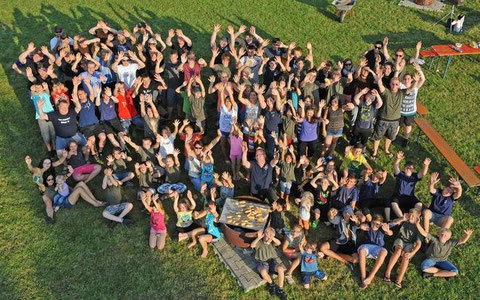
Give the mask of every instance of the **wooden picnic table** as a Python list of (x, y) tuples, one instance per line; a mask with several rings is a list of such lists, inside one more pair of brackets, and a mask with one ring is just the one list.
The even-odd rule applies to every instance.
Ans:
[[(445, 79), (449, 66), (453, 60), (453, 56), (468, 55), (473, 55), (480, 54), (480, 48), (474, 48), (467, 44), (463, 44), (458, 48), (462, 50), (462, 52), (457, 51), (455, 50), (456, 46), (451, 44), (449, 45), (435, 45), (430, 47), (436, 52), (439, 57), (448, 57), (443, 76)], [(437, 65), (437, 69), (438, 71), (438, 63)]]

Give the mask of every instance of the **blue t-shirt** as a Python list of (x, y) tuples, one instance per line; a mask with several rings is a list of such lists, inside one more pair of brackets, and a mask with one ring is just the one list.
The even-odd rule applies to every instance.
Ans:
[(40, 119), (39, 112), (38, 114), (39, 109), (38, 106), (38, 102), (39, 100), (43, 100), (44, 104), (43, 106), (43, 110), (44, 114), (47, 114), (54, 111), (54, 109), (50, 100), (50, 95), (49, 95), (45, 92), (44, 92), (40, 95), (39, 95), (36, 93), (33, 95), (31, 99), (34, 105), (36, 113), (36, 119)]
[(361, 187), (359, 197), (360, 201), (366, 199), (378, 199), (379, 187), (378, 181), (377, 183), (373, 183), (371, 179), (369, 178), (366, 182), (365, 181)]
[(203, 164), (201, 168), (201, 178), (202, 182), (209, 183), (211, 183), (212, 182), (214, 177), (213, 173), (214, 165), (211, 163), (207, 164)]
[(414, 196), (415, 188), (416, 183), (422, 179), (418, 177), (418, 173), (416, 172), (411, 175), (412, 176), (407, 176), (402, 170), (399, 174), (395, 175), (396, 177), (396, 181), (395, 192), (399, 194), (399, 195)]
[[(88, 72), (85, 71), (80, 74), (80, 77), (88, 77), (90, 76), (90, 86), (91, 86), (94, 92), (94, 96), (96, 97), (95, 86), (100, 86), (98, 87), (102, 88), (102, 83), (100, 80), (100, 75), (104, 75), (103, 74), (97, 71), (94, 72), (93, 75), (89, 76)], [(84, 89), (88, 96), (90, 96), (88, 87), (86, 85), (84, 81), (82, 79), (82, 83), (83, 89)]]
[(103, 74), (106, 78), (105, 84), (106, 83), (111, 83), (116, 81), (116, 75), (114, 71), (108, 66), (112, 63), (113, 63), (113, 54), (112, 57), (108, 63), (98, 57), (95, 57), (95, 60), (100, 63), (99, 72)]
[(314, 272), (318, 270), (317, 260), (316, 253), (314, 252), (310, 254), (306, 252), (304, 252), (303, 254), (302, 252), (301, 263), (301, 272)]
[(220, 232), (217, 226), (215, 226), (214, 218), (215, 220), (215, 218), (213, 214), (209, 213), (206, 216), (205, 223), (208, 234), (210, 234), (215, 237), (213, 238), (219, 239), (221, 236)]
[(81, 103), (81, 110), (79, 114), (79, 123), (80, 127), (85, 127), (90, 125), (97, 124), (99, 121), (95, 113), (95, 106), (93, 102), (89, 100), (85, 101), (87, 102)]
[(448, 197), (444, 197), (442, 194), (442, 190), (437, 188), (436, 193), (432, 194), (432, 201), (430, 206), (430, 210), (433, 212), (446, 216), (450, 216), (453, 206), (454, 201), (453, 195), (452, 195)]
[(364, 244), (373, 244), (383, 247), (385, 243), (384, 240), (385, 233), (384, 233), (383, 229), (380, 228), (376, 230), (376, 231), (371, 228), (367, 231), (367, 238)]
[(350, 189), (347, 189), (346, 186), (342, 186), (338, 192), (337, 201), (339, 201), (347, 205), (352, 201), (358, 202), (359, 198), (359, 191), (357, 187), (355, 186)]
[(102, 99), (101, 102), (100, 107), (101, 119), (102, 121), (109, 120), (111, 120), (117, 117), (117, 114), (115, 110), (115, 103), (111, 100), (110, 99), (108, 103), (105, 103)]

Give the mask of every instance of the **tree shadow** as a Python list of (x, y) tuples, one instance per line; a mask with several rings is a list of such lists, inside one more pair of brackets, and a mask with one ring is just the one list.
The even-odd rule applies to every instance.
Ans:
[(317, 11), (322, 14), (327, 18), (334, 21), (338, 21), (340, 19), (335, 14), (333, 11), (335, 10), (334, 6), (331, 4), (332, 0), (317, 0), (319, 1), (311, 0), (297, 0), (295, 1), (300, 2), (314, 7), (317, 8)]
[(389, 41), (388, 45), (390, 49), (401, 48), (413, 48), (417, 41), (422, 40), (422, 47), (428, 47), (432, 45), (439, 44), (448, 44), (453, 42), (449, 39), (444, 39), (440, 38), (433, 32), (418, 28), (414, 27), (410, 27), (408, 30), (401, 32), (393, 32), (389, 30), (381, 33), (375, 34), (363, 35), (362, 37), (365, 42), (372, 44), (377, 41), (382, 41), (384, 37), (388, 37)]

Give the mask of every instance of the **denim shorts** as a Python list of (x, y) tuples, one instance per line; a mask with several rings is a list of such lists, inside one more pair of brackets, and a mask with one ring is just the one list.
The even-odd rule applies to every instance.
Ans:
[(290, 190), (292, 186), (292, 181), (284, 182), (285, 181), (280, 181), (280, 189), (282, 193), (290, 194)]
[(343, 133), (343, 129), (339, 129), (339, 130), (328, 131), (327, 133), (327, 137), (341, 137)]
[(377, 259), (383, 249), (385, 251), (387, 250), (383, 247), (373, 244), (363, 244), (358, 248), (358, 252), (359, 254), (362, 249), (365, 249), (367, 253), (367, 258), (370, 258)]
[(312, 283), (311, 282), (311, 277), (313, 276), (319, 279), (319, 280), (323, 280), (326, 276), (322, 271), (318, 270), (317, 271), (311, 272), (301, 272), (301, 280), (303, 285)]
[(107, 212), (113, 215), (118, 215), (122, 213), (124, 211), (128, 204), (127, 202), (123, 202), (123, 203), (111, 205), (108, 205), (104, 210), (104, 212)]
[(432, 222), (436, 225), (440, 227), (442, 226), (444, 221), (448, 216), (442, 214), (436, 213), (432, 211), (432, 215), (430, 221), (431, 222)]
[(130, 175), (130, 172), (125, 172), (121, 173), (114, 173), (112, 174), (114, 179), (121, 181), (126, 178)]
[(436, 261), (432, 259), (425, 259), (421, 264), (420, 268), (423, 271), (429, 268), (434, 267), (439, 268), (437, 269), (445, 270), (457, 273), (458, 274), (459, 272), (457, 268), (452, 263), (447, 260), (441, 261)]
[(55, 147), (57, 151), (60, 150), (62, 150), (66, 148), (68, 143), (73, 140), (77, 142), (80, 145), (78, 146), (82, 146), (86, 145), (87, 142), (85, 138), (82, 133), (78, 132), (73, 136), (67, 138), (61, 137), (57, 135), (55, 139)]

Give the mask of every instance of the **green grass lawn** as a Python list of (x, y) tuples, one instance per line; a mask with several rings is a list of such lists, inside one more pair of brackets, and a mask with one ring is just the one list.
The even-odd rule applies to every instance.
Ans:
[[(44, 150), (31, 105), (27, 98), (26, 79), (14, 73), (9, 67), (31, 40), (37, 45), (48, 44), (53, 27), (58, 24), (64, 27), (68, 33), (86, 33), (100, 19), (108, 20), (115, 28), (131, 27), (142, 19), (165, 37), (169, 28), (181, 28), (194, 42), (194, 47), (201, 57), (210, 59), (209, 44), (210, 34), (214, 24), (231, 25), (255, 25), (260, 36), (296, 42), (303, 47), (307, 41), (312, 41), (316, 63), (325, 59), (339, 60), (350, 57), (355, 60), (373, 42), (387, 35), (390, 39), (390, 48), (405, 47), (410, 55), (417, 40), (422, 39), (424, 46), (451, 42), (480, 41), (480, 0), (470, 0), (459, 10), (467, 15), (464, 32), (460, 35), (448, 34), (442, 25), (434, 26), (434, 22), (444, 14), (412, 10), (392, 4), (390, 0), (359, 0), (354, 15), (341, 24), (336, 21), (333, 8), (327, 0), (215, 1), (66, 1), (4, 1), (0, 15), (0, 122), (0, 299), (30, 298), (151, 298), (172, 299), (180, 298), (263, 299), (268, 297), (267, 289), (261, 288), (245, 294), (224, 266), (211, 251), (207, 260), (199, 260), (199, 249), (187, 250), (185, 243), (177, 243), (168, 239), (165, 252), (151, 251), (148, 246), (148, 217), (141, 212), (137, 203), (132, 214), (137, 223), (131, 227), (108, 228), (99, 210), (80, 202), (75, 209), (58, 211), (56, 225), (45, 225), (43, 204), (24, 164), (24, 155), (31, 154), (35, 163), (43, 156)], [(321, 268), (330, 278), (324, 283), (318, 283), (309, 291), (302, 290), (299, 285), (286, 287), (287, 294), (294, 299), (339, 298), (351, 299), (398, 298), (478, 298), (480, 289), (480, 244), (477, 231), (468, 243), (453, 252), (451, 259), (460, 269), (460, 276), (447, 283), (443, 279), (423, 281), (417, 268), (422, 258), (418, 254), (407, 273), (403, 289), (399, 291), (381, 281), (383, 267), (374, 282), (365, 292), (358, 288), (358, 269), (353, 274), (334, 260), (321, 260)], [(428, 119), (470, 167), (480, 163), (480, 105), (478, 94), (480, 86), (480, 55), (454, 58), (446, 81), (433, 71), (425, 71), (427, 82), (421, 90), (419, 99), (429, 110)], [(466, 228), (480, 228), (480, 204), (476, 194), (469, 190), (454, 207), (454, 236), (459, 237)], [(430, 142), (413, 143), (406, 157), (420, 164), (427, 155), (432, 158), (431, 170), (440, 171), (443, 181), (456, 174)], [(427, 179), (418, 186), (418, 196), (428, 205)], [(322, 228), (313, 234), (313, 239), (322, 240), (332, 235), (331, 230)], [(392, 160), (381, 154), (375, 164), (391, 170)], [(391, 176), (383, 190), (387, 196), (392, 189), (394, 180)], [(94, 194), (100, 191), (97, 179), (93, 185)], [(128, 192), (128, 200), (134, 202), (133, 192)], [(169, 229), (175, 226), (171, 217), (168, 221)], [(244, 182), (237, 191), (246, 191)], [(171, 206), (167, 206), (167, 213), (172, 214)]]

